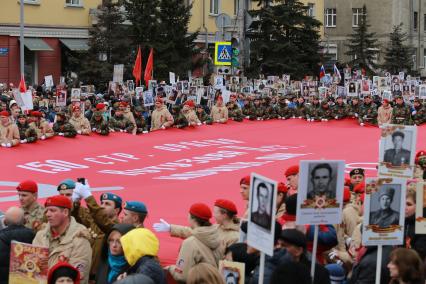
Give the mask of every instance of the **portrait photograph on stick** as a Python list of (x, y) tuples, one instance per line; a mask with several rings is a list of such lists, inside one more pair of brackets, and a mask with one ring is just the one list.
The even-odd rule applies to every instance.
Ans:
[(301, 161), (300, 165), (299, 184), (297, 200), (297, 208), (296, 223), (300, 225), (331, 224), (336, 224), (340, 223), (343, 197), (344, 175), (345, 162), (332, 160), (317, 160), (315, 161)]
[(413, 178), (415, 152), (417, 137), (417, 127), (413, 126), (409, 126), (386, 124), (381, 127), (381, 135), (379, 157), (379, 161), (378, 176), (394, 176), (406, 178)]
[(399, 245), (403, 243), (404, 225), (405, 218), (406, 192), (406, 180), (401, 178), (367, 178), (365, 196), (364, 209), (362, 244), (366, 246), (379, 245)]
[(416, 219), (415, 226), (415, 233), (418, 234), (426, 234), (426, 193), (425, 195), (426, 187), (426, 182), (417, 182), (416, 189), (416, 211), (415, 215)]
[(254, 173), (251, 176), (249, 206), (248, 227), (247, 240), (249, 245), (269, 255), (273, 255), (273, 247), (274, 239), (276, 203), (277, 191), (277, 182), (270, 179)]

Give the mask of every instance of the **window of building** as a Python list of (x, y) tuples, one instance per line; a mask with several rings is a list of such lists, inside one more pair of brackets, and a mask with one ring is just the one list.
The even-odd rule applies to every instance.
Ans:
[[(26, 4), (39, 5), (41, 0), (24, 0), (24, 4)], [(20, 3), (20, 1), (17, 2)]]
[(234, 0), (234, 15), (238, 15), (239, 9), (240, 9), (239, 4), (240, 0)]
[(315, 17), (315, 4), (313, 3), (308, 3), (308, 6), (307, 15), (311, 17)]
[(426, 14), (424, 14), (424, 30), (426, 33)]
[(219, 0), (210, 0), (210, 14), (218, 15), (219, 13)]
[(65, 2), (67, 6), (75, 6), (79, 7), (83, 6), (83, 0), (66, 0)]
[(352, 10), (353, 14), (352, 21), (352, 27), (358, 27), (360, 23), (363, 13), (363, 9), (361, 8), (353, 8)]
[(325, 13), (325, 17), (326, 27), (336, 27), (336, 9), (334, 8), (328, 8), (330, 9), (326, 9)]
[(413, 17), (413, 27), (414, 31), (416, 31), (418, 27), (418, 12), (414, 12)]

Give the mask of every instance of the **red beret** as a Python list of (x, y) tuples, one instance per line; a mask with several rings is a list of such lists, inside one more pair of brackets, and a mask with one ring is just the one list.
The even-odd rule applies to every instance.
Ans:
[(16, 189), (19, 191), (22, 191), (36, 193), (38, 192), (38, 188), (37, 183), (31, 180), (26, 180), (24, 181), (23, 181), (18, 185)]
[(1, 116), (9, 117), (10, 116), (9, 112), (4, 110), (5, 111), (1, 111), (0, 113), (0, 117)]
[(217, 101), (219, 101), (223, 102), (223, 97), (222, 96), (218, 96), (217, 99)]
[(357, 184), (354, 188), (353, 190), (354, 192), (359, 194), (360, 193), (364, 193), (365, 191), (365, 183), (359, 183), (361, 184)]
[(278, 185), (278, 192), (281, 192), (286, 194), (288, 192), (288, 188), (287, 187), (283, 182), (279, 182)]
[(215, 201), (214, 205), (223, 209), (225, 209), (232, 213), (237, 214), (238, 212), (236, 207), (234, 203), (231, 201), (224, 199), (219, 199)]
[(193, 100), (189, 100), (185, 102), (184, 105), (186, 105), (192, 108), (196, 107), (195, 106), (194, 101)]
[(124, 101), (120, 102), (119, 106), (122, 107), (127, 107), (128, 105), (128, 103)]
[(105, 104), (103, 103), (99, 103), (96, 105), (96, 109), (99, 110), (103, 110), (101, 109), (105, 108)]
[(30, 116), (35, 117), (42, 117), (42, 113), (38, 111), (32, 111), (30, 114)]
[(237, 95), (234, 93), (230, 95), (230, 98), (237, 98)]
[(163, 99), (161, 97), (157, 97), (156, 102), (157, 104), (157, 102), (163, 104)]
[(285, 171), (285, 176), (288, 177), (292, 175), (295, 175), (299, 173), (299, 165), (294, 165), (290, 167)]
[(196, 203), (192, 205), (189, 210), (190, 214), (203, 220), (210, 221), (208, 220), (212, 217), (212, 213), (209, 207), (206, 205), (202, 203)]
[(415, 158), (415, 163), (418, 164), (420, 157), (425, 156), (426, 156), (426, 151), (424, 150), (420, 150), (422, 151), (418, 151)]
[(343, 200), (345, 202), (349, 202), (351, 198), (351, 193), (349, 187), (346, 187), (345, 185), (344, 189)]
[(72, 111), (74, 112), (79, 111), (81, 110), (80, 106), (76, 105), (72, 107)]
[(383, 103), (385, 103), (389, 104), (389, 100), (387, 99), (383, 99)]
[(250, 185), (250, 176), (246, 176), (242, 178), (241, 177), (240, 184), (240, 185), (244, 184), (245, 185)]
[(71, 209), (72, 207), (72, 203), (70, 199), (64, 196), (60, 195), (58, 195), (51, 197), (47, 198), (45, 203), (45, 207), (53, 206)]

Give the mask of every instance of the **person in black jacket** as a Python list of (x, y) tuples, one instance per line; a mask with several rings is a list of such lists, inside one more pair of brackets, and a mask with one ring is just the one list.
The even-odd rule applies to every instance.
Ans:
[[(366, 247), (365, 255), (363, 255), (358, 263), (356, 263), (353, 269), (352, 276), (349, 280), (347, 284), (375, 284), (375, 280), (377, 263), (377, 247), (375, 246)], [(392, 246), (383, 246), (383, 250), (381, 268), (381, 277), (380, 284), (388, 284), (390, 281), (390, 275), (387, 266), (389, 262), (389, 256), (392, 250)]]
[(7, 210), (5, 215), (4, 222), (7, 227), (1, 230), (0, 231), (0, 284), (7, 284), (9, 275), (10, 250), (10, 246), (12, 241), (16, 241), (31, 244), (36, 234), (31, 229), (24, 227), (24, 211), (20, 208), (16, 207), (12, 207)]
[(115, 224), (110, 233), (105, 236), (104, 242), (102, 247), (101, 258), (99, 265), (98, 271), (96, 275), (96, 283), (112, 283), (116, 280), (118, 276), (126, 271), (130, 267), (124, 257), (124, 253), (119, 239), (128, 232), (135, 228), (133, 225), (125, 224)]

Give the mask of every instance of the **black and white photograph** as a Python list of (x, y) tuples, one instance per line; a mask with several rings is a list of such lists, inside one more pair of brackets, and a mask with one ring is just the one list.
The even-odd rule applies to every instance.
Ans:
[(400, 245), (403, 241), (404, 224), (405, 220), (406, 179), (398, 178), (367, 178), (366, 185), (364, 207), (363, 229), (362, 240), (363, 245), (367, 246), (376, 245)]
[(358, 94), (357, 87), (357, 83), (353, 81), (351, 81), (347, 86), (348, 91), (347, 89), (348, 96), (357, 96)]
[(245, 282), (245, 264), (240, 262), (237, 262), (222, 260), (220, 261), (219, 262), (219, 270), (225, 282), (225, 284), (244, 284)]
[(422, 99), (426, 99), (426, 85), (419, 85), (419, 98)]
[(254, 173), (251, 176), (249, 205), (248, 228), (247, 239), (249, 245), (269, 255), (273, 254), (274, 233), (275, 225), (275, 221), (277, 189), (277, 182), (270, 179)]
[(152, 90), (148, 90), (148, 91), (143, 92), (143, 97), (144, 105), (145, 107), (149, 106), (153, 106), (154, 104), (154, 99)]
[(135, 89), (135, 84), (133, 80), (127, 80), (126, 85), (127, 83), (127, 87), (129, 91), (129, 92), (133, 92)]
[(135, 92), (137, 100), (138, 99), (143, 98), (143, 93), (144, 89), (141, 85), (141, 87), (136, 87)]
[(300, 166), (297, 211), (296, 224), (335, 224), (340, 222), (343, 196), (344, 171), (345, 165), (344, 161), (320, 160), (318, 161), (301, 161)]
[(148, 90), (154, 90), (158, 87), (156, 86), (158, 85), (156, 80), (149, 80), (148, 85)]
[(392, 101), (392, 96), (393, 98), (392, 92), (387, 90), (384, 90), (382, 93), (382, 99), (386, 99), (390, 101)]
[(71, 102), (80, 101), (80, 98), (81, 92), (80, 88), (72, 88), (71, 93)]
[(392, 125), (388, 124), (381, 127), (381, 136), (379, 156), (379, 175), (389, 176), (393, 174), (409, 178), (412, 178), (414, 167), (414, 158), (416, 146), (417, 128), (413, 126)]

